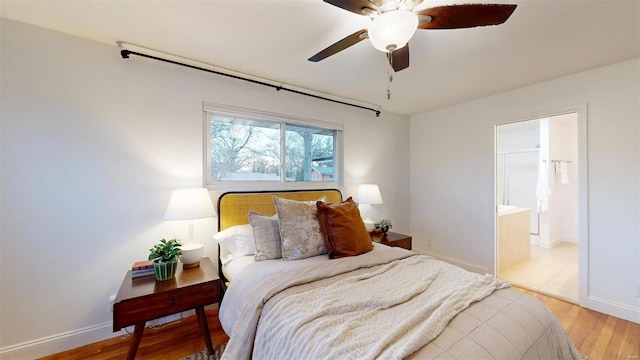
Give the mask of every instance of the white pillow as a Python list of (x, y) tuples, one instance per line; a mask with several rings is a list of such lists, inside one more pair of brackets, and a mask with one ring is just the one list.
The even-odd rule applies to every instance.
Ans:
[(244, 225), (239, 225), (228, 228), (213, 235), (214, 240), (215, 240), (226, 248), (233, 257), (251, 255), (255, 254), (255, 242), (253, 234), (253, 230), (250, 224), (242, 224)]

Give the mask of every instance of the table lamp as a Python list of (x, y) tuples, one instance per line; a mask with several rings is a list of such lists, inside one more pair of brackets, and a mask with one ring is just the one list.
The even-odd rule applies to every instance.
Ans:
[(366, 228), (370, 232), (375, 230), (375, 222), (369, 218), (369, 210), (370, 205), (377, 204), (382, 204), (383, 202), (381, 194), (378, 185), (374, 184), (360, 184), (356, 197), (356, 199), (360, 205), (361, 209), (361, 215)]
[(216, 213), (210, 198), (209, 193), (206, 188), (186, 188), (174, 190), (171, 195), (164, 217), (165, 220), (188, 220), (188, 241), (182, 246), (183, 254), (180, 259), (183, 263), (183, 268), (197, 267), (204, 254), (203, 244), (194, 242), (194, 220), (209, 217), (214, 217)]

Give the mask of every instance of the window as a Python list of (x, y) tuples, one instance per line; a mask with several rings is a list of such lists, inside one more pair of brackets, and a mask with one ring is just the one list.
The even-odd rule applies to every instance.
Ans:
[(342, 134), (342, 125), (304, 119), (293, 118), (285, 115), (273, 114), (243, 109), (204, 104), (204, 112), (206, 132), (205, 141), (205, 185), (212, 185), (224, 183), (280, 183), (309, 182), (340, 183), (340, 154)]

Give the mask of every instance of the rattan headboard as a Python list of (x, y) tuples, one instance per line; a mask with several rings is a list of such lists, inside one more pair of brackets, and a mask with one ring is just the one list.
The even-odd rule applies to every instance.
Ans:
[(342, 195), (340, 191), (336, 189), (320, 189), (316, 190), (273, 191), (255, 192), (228, 192), (221, 195), (218, 200), (218, 225), (219, 231), (223, 230), (235, 225), (248, 224), (248, 212), (251, 210), (264, 215), (270, 216), (276, 213), (273, 201), (273, 196), (302, 201), (307, 201), (316, 200), (325, 195), (326, 203), (338, 203), (342, 201)]

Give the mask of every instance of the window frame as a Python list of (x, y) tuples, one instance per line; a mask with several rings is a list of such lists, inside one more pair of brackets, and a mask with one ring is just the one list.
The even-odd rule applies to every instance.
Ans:
[[(232, 190), (275, 189), (309, 189), (342, 187), (344, 183), (344, 125), (337, 123), (259, 110), (226, 105), (204, 102), (202, 110), (203, 118), (203, 186), (212, 191), (219, 190), (228, 191)], [(281, 177), (279, 181), (220, 181), (210, 182), (211, 166), (211, 130), (209, 112), (217, 115), (228, 116), (271, 122), (276, 122), (280, 124), (281, 165)], [(291, 124), (299, 126), (305, 126), (336, 131), (334, 146), (334, 181), (329, 182), (299, 181), (286, 181), (284, 175), (286, 171), (286, 124)]]

